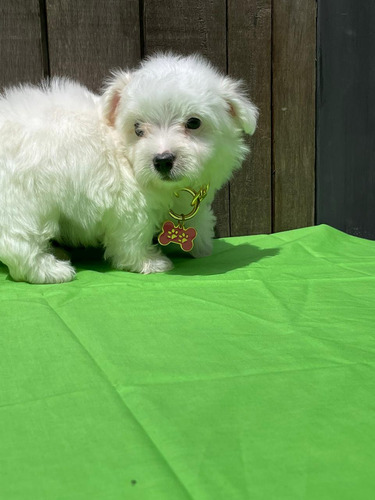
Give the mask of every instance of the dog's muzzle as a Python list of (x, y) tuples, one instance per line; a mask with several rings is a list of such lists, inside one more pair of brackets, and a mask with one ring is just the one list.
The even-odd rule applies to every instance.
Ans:
[(172, 170), (175, 158), (174, 154), (170, 152), (163, 152), (163, 153), (155, 155), (153, 159), (153, 164), (156, 170), (164, 177), (169, 177), (170, 171)]

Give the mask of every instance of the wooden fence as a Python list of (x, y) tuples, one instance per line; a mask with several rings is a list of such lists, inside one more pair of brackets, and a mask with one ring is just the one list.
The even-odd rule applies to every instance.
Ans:
[(253, 100), (260, 109), (259, 127), (250, 141), (252, 156), (216, 198), (215, 210), (218, 217), (217, 234), (221, 236), (266, 233), (314, 225), (315, 106), (316, 12), (316, 0), (0, 0), (0, 87), (25, 81), (36, 82), (48, 75), (67, 75), (78, 79), (92, 89), (97, 91), (111, 68), (136, 66), (141, 58), (156, 51), (169, 50), (184, 54), (198, 52), (206, 56), (221, 70), (246, 82)]

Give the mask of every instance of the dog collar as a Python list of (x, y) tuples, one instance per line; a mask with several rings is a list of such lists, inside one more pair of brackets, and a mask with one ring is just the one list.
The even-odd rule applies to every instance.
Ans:
[(177, 244), (186, 252), (191, 251), (194, 245), (194, 240), (197, 235), (197, 231), (193, 227), (187, 228), (184, 227), (184, 222), (193, 218), (199, 210), (200, 204), (207, 194), (209, 188), (208, 184), (201, 187), (201, 189), (197, 192), (188, 187), (180, 189), (179, 191), (174, 193), (176, 197), (179, 197), (179, 192), (184, 191), (188, 192), (193, 198), (191, 202), (192, 210), (186, 214), (176, 214), (173, 210), (169, 210), (169, 215), (178, 222), (176, 226), (172, 221), (168, 220), (163, 223), (162, 230), (158, 237), (158, 240), (161, 245), (165, 246), (171, 243)]

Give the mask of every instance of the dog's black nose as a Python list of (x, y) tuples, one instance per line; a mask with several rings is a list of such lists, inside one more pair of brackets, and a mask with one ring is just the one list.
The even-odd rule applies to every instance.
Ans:
[(164, 175), (169, 173), (173, 167), (173, 163), (175, 159), (175, 155), (173, 153), (169, 152), (164, 152), (160, 154), (158, 154), (154, 157), (153, 162), (155, 169), (160, 173)]

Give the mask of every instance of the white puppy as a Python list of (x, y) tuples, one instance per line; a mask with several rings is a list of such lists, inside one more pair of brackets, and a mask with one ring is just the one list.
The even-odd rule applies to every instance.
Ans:
[(243, 132), (252, 134), (256, 128), (257, 110), (244, 94), (239, 83), (219, 73), (200, 56), (182, 57), (168, 54), (155, 56), (147, 60), (135, 71), (115, 72), (100, 97), (77, 83), (64, 79), (54, 79), (38, 87), (24, 86), (7, 89), (0, 98), (0, 260), (7, 265), (13, 280), (35, 283), (56, 283), (72, 280), (76, 272), (69, 262), (59, 260), (51, 253), (51, 240), (75, 246), (102, 245), (114, 268), (144, 273), (161, 272), (171, 269), (172, 264), (153, 243), (153, 238), (159, 231), (171, 208), (182, 214), (191, 209), (173, 194), (179, 189), (188, 187), (198, 191), (203, 185), (210, 184), (209, 192), (197, 215), (189, 224), (198, 230), (192, 254), (197, 257), (210, 254), (215, 220), (210, 207), (216, 191), (230, 178), (232, 171), (240, 165), (248, 149), (243, 140)]

